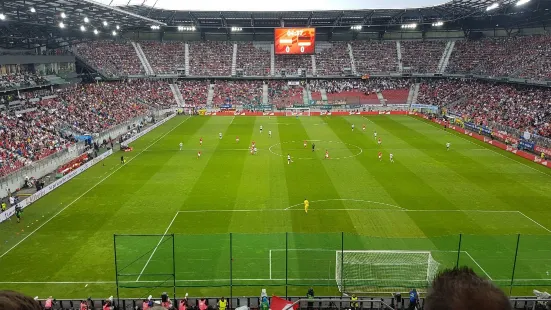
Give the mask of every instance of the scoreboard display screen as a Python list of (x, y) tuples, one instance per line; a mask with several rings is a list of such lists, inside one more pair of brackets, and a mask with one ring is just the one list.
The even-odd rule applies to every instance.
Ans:
[(315, 50), (315, 28), (275, 28), (275, 38), (274, 47), (276, 55), (282, 55), (287, 54), (291, 55), (304, 54), (314, 54)]

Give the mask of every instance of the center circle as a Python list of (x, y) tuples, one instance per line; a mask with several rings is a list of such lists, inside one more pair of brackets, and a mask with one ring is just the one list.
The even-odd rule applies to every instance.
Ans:
[[(309, 140), (305, 140), (308, 142), (306, 148), (304, 148), (303, 141), (286, 141), (275, 144), (269, 147), (269, 151), (273, 154), (282, 157), (286, 157), (288, 152), (294, 160), (302, 160), (323, 159), (325, 154), (325, 150), (329, 151), (330, 159), (337, 160), (350, 158), (358, 156), (363, 153), (363, 149), (356, 145), (338, 141)], [(347, 146), (350, 146), (356, 149), (356, 153), (349, 155), (341, 153), (347, 153), (351, 151)], [(312, 143), (316, 143), (316, 150), (312, 153)], [(306, 156), (307, 153), (310, 156)]]

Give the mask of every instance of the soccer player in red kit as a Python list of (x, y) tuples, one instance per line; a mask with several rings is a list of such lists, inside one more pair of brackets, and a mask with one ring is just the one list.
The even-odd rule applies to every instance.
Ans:
[(380, 162), (382, 159), (382, 152), (378, 152), (378, 157)]
[(366, 130), (366, 126), (364, 123), (362, 126), (362, 130), (365, 131)]
[(325, 159), (329, 159), (328, 149), (327, 151), (326, 149), (325, 155)]
[(304, 141), (303, 145), (304, 143), (304, 148), (308, 147), (307, 146), (307, 142), (305, 139)]
[(203, 141), (202, 137), (200, 137), (200, 141), (198, 142), (200, 142), (200, 146), (202, 146)]

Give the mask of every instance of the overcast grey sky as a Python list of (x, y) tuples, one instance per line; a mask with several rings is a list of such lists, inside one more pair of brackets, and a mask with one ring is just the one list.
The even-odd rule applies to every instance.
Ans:
[[(304, 0), (300, 1), (294, 0), (276, 0), (269, 1), (247, 0), (204, 0), (200, 1), (174, 0), (158, 0), (155, 7), (165, 9), (188, 10), (223, 11), (296, 11), (329, 10), (379, 9), (413, 8), (437, 5), (447, 2), (449, 0), (339, 0)], [(113, 0), (113, 5), (126, 5), (129, 0)], [(130, 5), (141, 5), (145, 0), (130, 0)], [(152, 6), (156, 0), (146, 0), (145, 5)], [(102, 3), (109, 4), (112, 0), (95, 0)]]

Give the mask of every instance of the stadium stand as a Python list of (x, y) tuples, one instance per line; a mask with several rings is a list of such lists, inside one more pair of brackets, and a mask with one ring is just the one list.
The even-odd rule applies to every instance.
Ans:
[(134, 48), (130, 42), (116, 41), (90, 41), (90, 42), (79, 44), (74, 47), (73, 52), (85, 60), (91, 65), (97, 68), (105, 74), (109, 76), (128, 75), (136, 75), (143, 74), (144, 70)]
[(150, 64), (156, 74), (176, 74), (178, 68), (185, 68), (185, 50), (183, 42), (167, 42), (145, 41), (139, 43)]
[(0, 74), (0, 91), (8, 90), (13, 89), (38, 86), (47, 84), (47, 81), (41, 76), (37, 74), (34, 74), (30, 72), (20, 72), (18, 73)]
[(258, 105), (262, 103), (263, 81), (252, 80), (250, 81), (217, 81), (215, 84), (213, 101), (214, 105), (228, 104), (239, 105), (249, 104)]
[(351, 63), (348, 46), (348, 42), (319, 42), (316, 46), (316, 60), (317, 76), (342, 75), (344, 68), (351, 68)]
[(337, 80), (314, 80), (310, 82), (310, 88), (312, 92), (312, 99), (318, 100), (322, 99), (314, 99), (322, 96), (318, 94), (324, 88), (329, 102), (342, 101), (353, 104), (381, 104), (377, 96), (377, 92), (382, 92), (387, 102), (391, 104), (396, 103), (405, 103), (409, 92), (410, 80), (404, 79), (397, 79), (375, 78), (377, 79), (355, 80), (349, 80), (345, 79)]
[(437, 71), (439, 61), (444, 51), (447, 42), (439, 40), (429, 40), (427, 41), (400, 41), (403, 68), (404, 72), (427, 73), (432, 73)]
[(285, 69), (286, 75), (298, 75), (298, 69), (306, 70), (306, 75), (312, 75), (312, 60), (311, 55), (275, 55), (275, 67), (276, 75), (281, 75), (283, 69), (284, 71)]
[(274, 105), (279, 108), (289, 107), (295, 104), (303, 104), (303, 86), (289, 85), (287, 81), (269, 81), (268, 86), (268, 91), (269, 99), (270, 103)]
[(443, 107), (462, 98), (465, 99), (449, 109), (478, 124), (487, 125), (492, 121), (513, 128), (527, 131), (545, 137), (551, 137), (551, 105), (547, 104), (551, 101), (551, 89), (546, 88), (513, 84), (500, 84), (492, 82), (453, 80), (444, 81), (433, 80), (424, 82), (421, 86), (418, 99), (419, 103), (437, 104)]
[(238, 42), (236, 69), (242, 69), (245, 76), (270, 76), (270, 56), (271, 43), (267, 42)]
[(208, 90), (210, 85), (210, 81), (199, 80), (195, 81), (191, 80), (186, 80), (184, 81), (178, 81), (177, 85), (185, 101), (185, 106), (197, 107), (201, 107), (206, 106), (207, 102)]
[(352, 41), (351, 44), (355, 61), (357, 73), (362, 74), (390, 72), (398, 72), (396, 42), (394, 41)]
[(486, 38), (476, 41), (468, 40), (456, 41), (455, 46), (450, 59), (447, 71), (453, 73), (466, 73), (483, 74), (491, 76), (517, 76), (528, 59), (530, 52), (526, 53), (526, 46), (530, 46), (535, 37), (510, 37), (508, 38)]
[(189, 43), (189, 62), (191, 75), (198, 76), (230, 76), (232, 63), (233, 45), (231, 42), (221, 41), (207, 41), (205, 42), (195, 42)]

